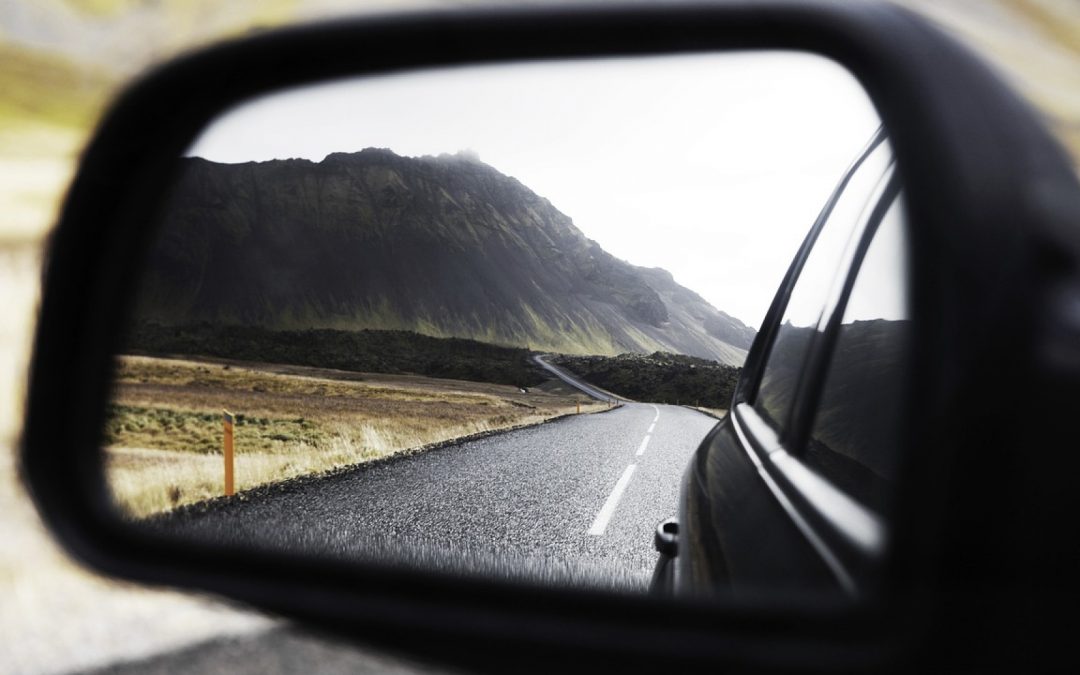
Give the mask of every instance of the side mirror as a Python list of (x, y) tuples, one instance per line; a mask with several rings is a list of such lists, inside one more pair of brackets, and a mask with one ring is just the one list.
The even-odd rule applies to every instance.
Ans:
[[(1080, 322), (1076, 311), (1080, 194), (1071, 166), (1032, 113), (979, 62), (924, 22), (889, 4), (772, 3), (436, 13), (295, 28), (248, 37), (174, 61), (121, 95), (85, 152), (48, 254), (22, 452), (22, 470), (45, 521), (73, 555), (103, 572), (132, 580), (209, 591), (355, 638), (487, 670), (547, 670), (568, 663), (637, 669), (671, 667), (846, 671), (943, 664), (953, 668), (1073, 661), (1057, 617), (1076, 595), (1071, 414), (1080, 406)], [(782, 393), (808, 403), (796, 432), (753, 411), (791, 297), (833, 207), (877, 222), (903, 189), (903, 296), (913, 327), (903, 346), (906, 383), (895, 404), (886, 510), (847, 485), (877, 465), (835, 472), (802, 453), (833, 351), (793, 365)], [(887, 135), (890, 154), (865, 188), (882, 214), (839, 202), (860, 175), (844, 166)], [(720, 300), (698, 284), (735, 285), (763, 265), (776, 265), (758, 304), (752, 283)], [(634, 256), (676, 250), (658, 269), (604, 250), (617, 234)], [(760, 332), (717, 306), (742, 302), (764, 315)], [(564, 416), (562, 436), (541, 438), (538, 424)], [(758, 263), (751, 243), (730, 244), (742, 232), (771, 254)], [(589, 228), (607, 212), (614, 225), (602, 237)], [(859, 345), (864, 366), (889, 349)], [(847, 261), (880, 260), (852, 243)], [(738, 452), (709, 451), (725, 433)], [(839, 451), (824, 462), (859, 460)]]

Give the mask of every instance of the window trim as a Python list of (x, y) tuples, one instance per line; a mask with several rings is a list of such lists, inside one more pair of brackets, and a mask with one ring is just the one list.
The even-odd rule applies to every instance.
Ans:
[(869, 157), (888, 138), (883, 125), (881, 126), (847, 170), (829, 197), (800, 246), (783, 279), (749, 351), (743, 367), (743, 376), (737, 384), (732, 406), (756, 400), (763, 375), (765, 358), (771, 349), (795, 284), (820, 233), (851, 179)]
[(753, 364), (753, 396), (733, 401), (731, 425), (766, 486), (837, 580), (839, 586), (850, 595), (858, 596), (876, 576), (867, 572), (882, 565), (889, 543), (889, 528), (882, 516), (803, 463), (802, 457), (818, 405), (844, 313), (867, 252), (884, 218), (902, 197), (900, 177), (892, 160), (880, 177), (867, 204), (869, 215), (851, 234), (852, 253), (840, 281), (830, 291), (813, 340), (802, 364), (786, 430), (774, 429), (753, 407), (768, 355), (792, 291), (810, 251), (848, 180), (885, 136), (880, 132), (845, 176), (805, 240), (769, 312), (769, 332), (767, 343), (756, 345), (758, 361)]
[(875, 190), (873, 205), (854, 245), (854, 250), (843, 275), (843, 282), (832, 294), (823, 310), (814, 338), (802, 365), (792, 405), (784, 433), (785, 445), (794, 456), (803, 457), (823, 390), (825, 378), (834, 353), (841, 323), (851, 293), (867, 252), (884, 218), (900, 198), (902, 189), (892, 163)]
[(851, 596), (859, 596), (876, 577), (868, 571), (881, 567), (889, 542), (889, 529), (881, 516), (855, 500), (823, 476), (815, 472), (785, 450), (776, 433), (749, 403), (740, 403), (732, 411), (731, 420), (732, 426), (744, 450), (765, 484), (800, 532), (830, 570), (841, 588)]

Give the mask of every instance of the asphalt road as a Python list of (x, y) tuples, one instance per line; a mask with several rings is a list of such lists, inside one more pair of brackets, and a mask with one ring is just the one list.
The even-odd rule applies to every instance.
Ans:
[(306, 552), (353, 560), (376, 560), (548, 583), (637, 590), (646, 588), (656, 559), (651, 536), (657, 523), (675, 513), (680, 478), (695, 448), (717, 420), (682, 407), (627, 402), (611, 411), (569, 417), (537, 426), (363, 466), (323, 479), (301, 481), (208, 509), (187, 511), (157, 524), (181, 535)]

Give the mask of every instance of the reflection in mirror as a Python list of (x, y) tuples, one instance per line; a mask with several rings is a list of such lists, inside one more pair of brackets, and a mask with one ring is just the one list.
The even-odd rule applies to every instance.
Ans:
[(678, 513), (681, 477), (702, 440), (724, 416), (748, 348), (793, 255), (840, 177), (880, 124), (870, 102), (847, 72), (822, 58), (792, 53), (745, 53), (484, 66), (338, 81), (273, 93), (225, 112), (178, 160), (176, 180), (142, 269), (104, 432), (105, 477), (119, 513), (170, 536), (542, 583), (645, 592), (657, 561), (652, 535), (657, 523)]
[(856, 161), (849, 179), (839, 187), (834, 203), (823, 212), (824, 219), (795, 281), (775, 338), (766, 359), (757, 402), (757, 409), (782, 433), (788, 431), (799, 377), (812, 345), (816, 330), (826, 322), (831, 298), (849, 266), (854, 243), (866, 225), (867, 209), (893, 159), (888, 140), (875, 138), (864, 156)]
[(905, 374), (910, 367), (909, 350), (911, 327), (904, 280), (908, 261), (904, 229), (905, 220), (902, 198), (891, 193), (879, 213), (880, 222), (873, 222), (865, 250), (859, 252), (863, 258), (851, 280), (851, 290), (840, 313), (836, 339), (806, 451), (805, 462), (860, 502), (880, 513), (886, 513), (891, 496), (891, 486), (901, 454), (902, 418), (899, 413), (904, 399)]

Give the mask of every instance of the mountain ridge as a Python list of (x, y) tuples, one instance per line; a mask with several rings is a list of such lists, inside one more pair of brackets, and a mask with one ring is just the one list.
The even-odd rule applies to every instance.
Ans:
[(637, 267), (606, 252), (546, 199), (468, 152), (409, 158), (382, 147), (331, 153), (322, 160), (292, 159), (224, 164), (196, 157), (184, 158), (143, 281), (135, 318), (169, 325), (203, 321), (281, 329), (304, 328), (410, 330), (435, 337), (459, 337), (506, 345), (577, 354), (670, 351), (740, 365), (755, 331), (713, 307), (662, 269)]

